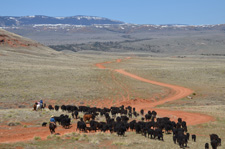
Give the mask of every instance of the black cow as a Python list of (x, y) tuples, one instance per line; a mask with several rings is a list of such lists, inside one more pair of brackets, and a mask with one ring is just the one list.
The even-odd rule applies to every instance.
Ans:
[(86, 131), (86, 126), (85, 122), (81, 119), (81, 121), (78, 121), (77, 124), (77, 129), (79, 129), (79, 131), (87, 132)]
[(115, 127), (115, 131), (116, 131), (118, 136), (124, 136), (127, 129), (126, 130), (126, 126), (125, 123), (121, 122), (117, 122), (119, 123), (116, 123)]
[(153, 139), (154, 133), (155, 133), (153, 129), (149, 128), (147, 131), (148, 135), (148, 139), (151, 134), (151, 139)]
[(49, 105), (48, 108), (50, 110), (54, 110), (53, 106), (51, 105)]
[(141, 127), (140, 123), (135, 123), (134, 125), (136, 132), (136, 133), (140, 133), (141, 131)]
[(109, 130), (109, 128), (110, 128), (108, 124), (103, 124), (101, 130), (103, 132), (107, 132), (105, 131)]
[(157, 128), (154, 133), (154, 138), (156, 138), (157, 137), (159, 141), (161, 138), (162, 142), (164, 140), (163, 137), (163, 133), (161, 129)]
[(136, 120), (134, 120), (130, 122), (129, 125), (130, 130), (133, 131), (135, 128)]
[(183, 147), (187, 146), (187, 138), (186, 134), (185, 136), (183, 132), (179, 131), (176, 136), (177, 141), (180, 147), (181, 148), (185, 148)]
[(121, 116), (122, 121), (126, 123), (130, 120), (129, 119), (127, 116)]
[(146, 121), (152, 120), (151, 119), (151, 115), (150, 114), (146, 114), (145, 117)]
[(187, 140), (189, 141), (190, 135), (189, 133), (186, 133)]
[(196, 135), (194, 133), (192, 136), (192, 141), (196, 142)]
[(57, 105), (55, 105), (55, 111), (58, 111), (59, 110), (59, 106)]
[(61, 118), (61, 123), (62, 127), (66, 128), (67, 129), (70, 127), (71, 123), (71, 119), (68, 117), (66, 116)]
[(64, 105), (62, 105), (61, 108), (62, 111), (66, 111), (66, 106)]
[(72, 117), (78, 119), (79, 112), (76, 110), (72, 113)]
[(213, 149), (217, 149), (218, 146), (221, 146), (221, 140), (217, 134), (210, 134), (210, 137), (211, 145)]

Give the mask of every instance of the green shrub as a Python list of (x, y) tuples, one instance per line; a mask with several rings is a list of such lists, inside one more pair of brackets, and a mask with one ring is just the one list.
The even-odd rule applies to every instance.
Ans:
[(36, 140), (41, 140), (41, 137), (37, 136), (36, 137), (35, 135), (34, 140), (38, 141)]
[(62, 138), (60, 136), (56, 136), (57, 141), (58, 140)]
[(77, 141), (79, 140), (79, 137), (73, 137), (70, 139)]

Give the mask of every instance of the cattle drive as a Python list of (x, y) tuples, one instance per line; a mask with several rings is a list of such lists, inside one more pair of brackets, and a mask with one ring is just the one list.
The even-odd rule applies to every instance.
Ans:
[[(171, 140), (181, 148), (189, 148), (188, 143), (190, 136), (193, 143), (197, 142), (196, 134), (190, 134), (188, 131), (186, 122), (180, 118), (177, 119), (177, 122), (171, 121), (169, 117), (159, 117), (156, 111), (147, 110), (145, 114), (144, 109), (140, 109), (140, 113), (137, 112), (135, 107), (127, 106), (128, 107), (123, 106), (106, 108), (107, 107), (101, 108), (85, 106), (63, 105), (61, 106), (57, 105), (53, 106), (48, 104), (48, 108), (51, 112), (52, 110), (66, 112), (66, 114), (62, 114), (58, 116), (51, 116), (49, 124), (49, 129), (51, 134), (55, 134), (55, 129), (57, 128), (57, 124), (61, 126), (66, 129), (70, 129), (72, 127), (71, 120), (72, 117), (76, 122), (76, 128), (75, 130), (81, 133), (98, 132), (96, 131), (115, 133), (119, 136), (125, 136), (127, 131), (133, 131), (140, 135), (154, 140), (158, 140), (164, 143), (164, 134), (171, 135)], [(210, 143), (207, 142), (205, 144), (205, 149), (209, 149), (209, 143), (213, 149), (217, 149), (217, 147), (221, 146), (221, 138), (216, 134), (210, 134)], [(105, 119), (104, 121), (96, 121), (96, 116), (98, 119), (101, 117)], [(48, 124), (44, 121), (41, 125), (44, 127)], [(139, 122), (136, 118), (141, 115), (141, 119)], [(36, 102), (35, 105), (39, 105)]]

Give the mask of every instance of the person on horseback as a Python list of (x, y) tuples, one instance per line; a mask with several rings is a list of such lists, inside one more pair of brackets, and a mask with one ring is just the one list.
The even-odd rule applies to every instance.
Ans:
[(42, 110), (43, 107), (43, 100), (41, 99), (40, 102), (40, 106)]
[(50, 123), (53, 123), (56, 127), (56, 122), (54, 116), (52, 115), (50, 119)]
[(56, 127), (56, 122), (54, 116), (52, 115), (50, 119), (49, 127), (51, 134), (55, 133), (55, 129), (57, 126)]

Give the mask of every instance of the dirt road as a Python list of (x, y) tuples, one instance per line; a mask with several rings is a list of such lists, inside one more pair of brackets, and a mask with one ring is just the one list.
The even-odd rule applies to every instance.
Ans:
[[(121, 74), (140, 81), (160, 86), (171, 89), (169, 90), (171, 91), (167, 94), (166, 98), (156, 101), (152, 101), (141, 99), (137, 99), (133, 100), (129, 99), (126, 99), (118, 103), (117, 104), (117, 105), (121, 105), (128, 106), (128, 105), (133, 106), (138, 110), (144, 109), (145, 111), (149, 110), (153, 110), (157, 111), (158, 115), (162, 117), (166, 116), (171, 118), (171, 120), (175, 120), (176, 121), (178, 117), (180, 117), (187, 122), (187, 125), (193, 125), (200, 124), (216, 120), (212, 117), (207, 115), (196, 113), (187, 112), (181, 111), (167, 110), (163, 109), (155, 108), (157, 105), (161, 105), (165, 103), (183, 98), (193, 93), (194, 92), (190, 89), (179, 86), (154, 81), (143, 78), (134, 74), (132, 74), (121, 69), (116, 69), (112, 71), (114, 71)], [(97, 67), (101, 69), (105, 69), (107, 68), (105, 65), (113, 62), (103, 62), (105, 63), (100, 63), (96, 64)], [(119, 59), (115, 61), (119, 64), (122, 60), (123, 59)], [(125, 60), (130, 59), (130, 57), (126, 58), (125, 59)]]

